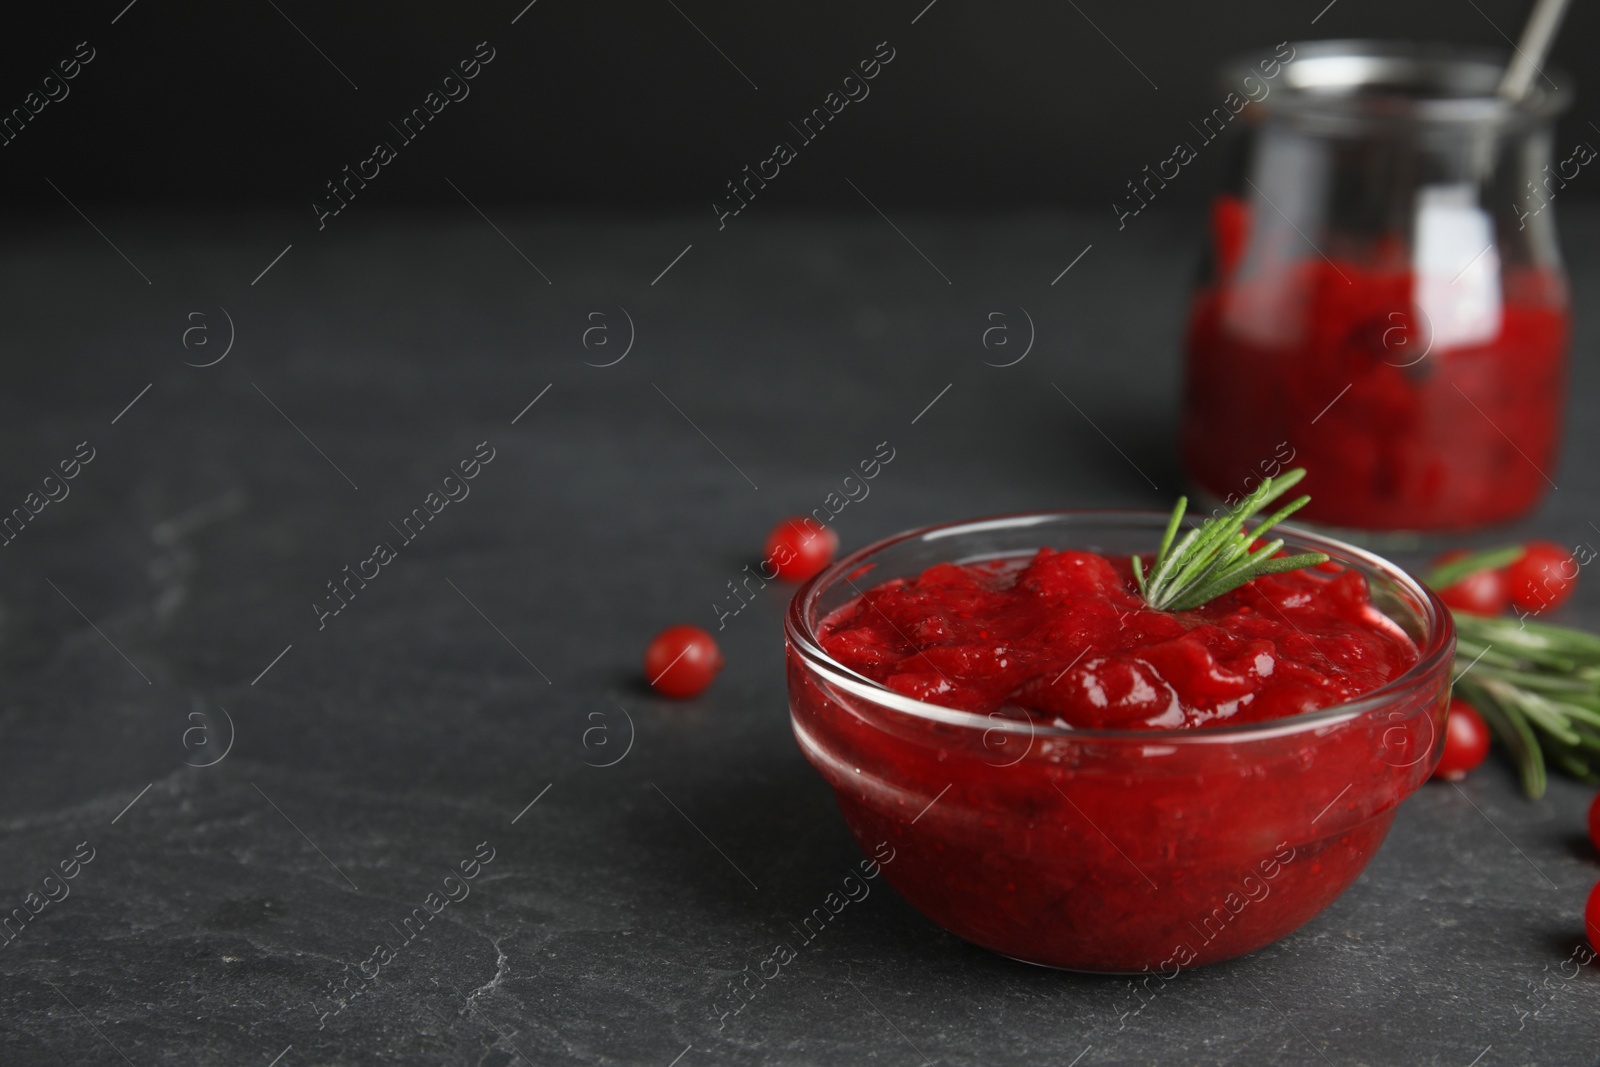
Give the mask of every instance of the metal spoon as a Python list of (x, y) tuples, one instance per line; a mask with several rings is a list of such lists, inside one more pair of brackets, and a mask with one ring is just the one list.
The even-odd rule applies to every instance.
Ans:
[(1525, 98), (1547, 55), (1568, 6), (1568, 0), (1537, 0), (1526, 24), (1519, 43), (1514, 48), (1514, 54), (1499, 84), (1497, 94), (1510, 102), (1517, 102)]

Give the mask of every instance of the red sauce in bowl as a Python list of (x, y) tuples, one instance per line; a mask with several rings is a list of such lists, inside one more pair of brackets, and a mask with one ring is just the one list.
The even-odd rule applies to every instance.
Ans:
[[(1250, 952), (1302, 926), (1354, 882), (1382, 842), (1400, 802), (1425, 782), (1436, 762), (1448, 695), (1452, 632), (1446, 608), (1397, 568), (1330, 539), (1288, 533), (1292, 551), (1326, 551), (1334, 560), (1320, 568), (1261, 578), (1192, 612), (1151, 613), (1132, 590), (1127, 558), (1074, 549), (1096, 545), (1127, 551), (1158, 542), (1166, 516), (1060, 512), (1010, 517), (912, 532), (865, 549), (820, 575), (797, 594), (786, 621), (791, 722), (801, 751), (836, 794), (841, 813), (864, 850), (893, 849), (883, 875), (908, 902), (943, 928), (986, 948), (1024, 961), (1088, 971), (1141, 972), (1158, 988), (1181, 970)], [(902, 577), (871, 583), (872, 571)]]
[(1354, 570), (1300, 570), (1260, 578), (1191, 612), (1149, 611), (1135, 590), (1128, 559), (1044, 548), (1030, 561), (933, 565), (914, 579), (885, 582), (832, 613), (820, 626), (822, 647), (837, 661), (898, 693), (929, 703), (970, 712), (1038, 716), (1057, 726), (1099, 729), (1172, 729), (1267, 720), (1312, 711), (1356, 698), (1401, 675), (1419, 660), (1416, 646), (1404, 632), (1371, 604), (1365, 579)]

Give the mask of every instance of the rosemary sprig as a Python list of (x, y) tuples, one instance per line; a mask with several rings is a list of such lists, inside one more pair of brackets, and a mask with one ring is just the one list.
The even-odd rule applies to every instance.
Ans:
[[(1525, 794), (1534, 800), (1542, 796), (1547, 787), (1547, 762), (1582, 780), (1600, 785), (1600, 636), (1572, 628), (1529, 621), (1525, 616), (1515, 620), (1453, 612), (1457, 635), (1453, 692), (1480, 712), (1513, 761)], [(1440, 590), (1478, 572), (1504, 568), (1524, 556), (1524, 546), (1512, 545), (1472, 553), (1435, 568), (1421, 580)]]
[(1544, 794), (1547, 780), (1546, 761), (1582, 780), (1600, 785), (1600, 644), (1600, 636), (1567, 627), (1503, 618), (1492, 618), (1456, 613), (1457, 643), (1454, 692), (1481, 713), (1514, 762), (1525, 794), (1535, 800)]
[(1441, 590), (1470, 575), (1481, 571), (1502, 569), (1521, 559), (1527, 550), (1522, 545), (1511, 545), (1467, 554), (1437, 567), (1422, 578), (1423, 583), (1437, 590)]
[(1187, 498), (1179, 497), (1148, 576), (1139, 555), (1132, 556), (1132, 568), (1139, 592), (1152, 610), (1189, 611), (1260, 576), (1320, 564), (1330, 557), (1318, 552), (1273, 559), (1285, 542), (1277, 538), (1252, 551), (1251, 546), (1268, 530), (1305, 505), (1310, 498), (1304, 495), (1278, 510), (1252, 530), (1244, 530), (1245, 523), (1305, 477), (1305, 470), (1297, 468), (1275, 478), (1265, 478), (1253, 492), (1222, 515), (1205, 520), (1173, 545), (1186, 514)]

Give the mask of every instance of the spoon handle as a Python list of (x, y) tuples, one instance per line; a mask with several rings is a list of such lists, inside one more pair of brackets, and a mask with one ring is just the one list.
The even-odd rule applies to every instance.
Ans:
[(1527, 94), (1536, 74), (1542, 74), (1541, 67), (1566, 11), (1568, 0), (1537, 0), (1512, 57), (1498, 88), (1498, 95), (1513, 102), (1522, 100)]

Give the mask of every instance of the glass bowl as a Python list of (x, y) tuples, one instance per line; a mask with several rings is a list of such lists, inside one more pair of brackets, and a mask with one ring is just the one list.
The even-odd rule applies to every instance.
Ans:
[(851, 832), (903, 898), (950, 932), (1020, 961), (1090, 972), (1176, 971), (1248, 953), (1292, 932), (1324, 909), (1355, 880), (1383, 842), (1399, 804), (1428, 778), (1437, 762), (1447, 709), (1455, 636), (1449, 612), (1435, 596), (1398, 567), (1359, 548), (1309, 532), (1280, 528), (1289, 552), (1319, 551), (1366, 576), (1374, 604), (1407, 632), (1421, 651), (1415, 667), (1359, 700), (1268, 722), (1185, 730), (1079, 730), (939, 707), (898, 694), (831, 659), (816, 637), (820, 621), (871, 585), (913, 575), (936, 563), (1026, 558), (1043, 546), (1121, 555), (1154, 551), (1169, 516), (1154, 512), (1059, 510), (916, 529), (869, 546), (835, 563), (798, 590), (785, 619), (792, 729), (805, 756), (832, 787)]

